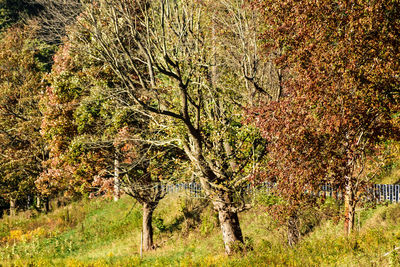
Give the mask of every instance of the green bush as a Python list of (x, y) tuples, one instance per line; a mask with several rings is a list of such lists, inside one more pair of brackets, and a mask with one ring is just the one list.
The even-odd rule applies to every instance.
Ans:
[(157, 231), (164, 232), (165, 232), (167, 228), (165, 224), (164, 225), (164, 220), (160, 217), (153, 217), (153, 222), (154, 226), (159, 230)]

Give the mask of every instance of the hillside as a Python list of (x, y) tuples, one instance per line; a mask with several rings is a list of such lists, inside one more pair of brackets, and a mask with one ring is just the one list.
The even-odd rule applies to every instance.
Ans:
[(269, 265), (314, 266), (326, 265), (337, 266), (383, 266), (400, 264), (400, 257), (396, 251), (385, 257), (385, 252), (389, 252), (400, 243), (400, 206), (396, 204), (365, 208), (360, 213), (360, 222), (356, 221), (357, 231), (347, 239), (342, 233), (343, 221), (326, 218), (334, 218), (338, 208), (331, 199), (319, 210), (302, 216), (302, 240), (296, 248), (289, 248), (285, 243), (285, 231), (271, 221), (261, 206), (256, 205), (253, 209), (241, 214), (241, 222), (248, 247), (253, 249), (231, 257), (225, 256), (216, 217), (206, 201), (177, 194), (170, 194), (160, 202), (160, 206), (156, 209), (154, 222), (156, 250), (145, 254), (140, 259), (141, 206), (125, 195), (118, 203), (104, 199), (84, 200), (56, 210), (52, 213), (39, 215), (29, 211), (12, 218), (7, 217), (0, 220), (0, 265), (9, 266), (161, 266), (261, 266)]

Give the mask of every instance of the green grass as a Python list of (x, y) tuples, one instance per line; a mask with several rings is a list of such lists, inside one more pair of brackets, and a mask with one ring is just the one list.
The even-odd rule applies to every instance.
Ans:
[(326, 216), (326, 208), (305, 214), (302, 219), (304, 232), (300, 243), (294, 248), (288, 247), (285, 242), (285, 229), (281, 227), (268, 216), (263, 208), (258, 206), (240, 215), (241, 225), (248, 245), (253, 247), (252, 251), (230, 257), (225, 256), (217, 219), (212, 209), (205, 201), (187, 198), (183, 195), (171, 194), (162, 200), (154, 215), (155, 242), (159, 247), (154, 251), (145, 253), (141, 260), (140, 255), (141, 206), (126, 196), (117, 202), (104, 199), (86, 200), (65, 207), (48, 214), (23, 213), (14, 218), (5, 218), (0, 221), (0, 265), (7, 266), (183, 266), (391, 266), (398, 266), (399, 256), (396, 251), (387, 256), (382, 255), (392, 250), (394, 246), (400, 246), (400, 205), (395, 204), (363, 209), (360, 213), (360, 223), (356, 223), (357, 232), (347, 238), (342, 234), (343, 223), (333, 216)]

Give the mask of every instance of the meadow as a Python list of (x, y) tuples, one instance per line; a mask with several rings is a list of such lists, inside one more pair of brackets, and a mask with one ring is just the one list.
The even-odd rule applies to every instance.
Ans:
[(285, 241), (286, 231), (270, 218), (263, 203), (265, 196), (261, 194), (255, 196), (253, 209), (240, 214), (247, 249), (243, 252), (230, 257), (225, 255), (217, 218), (207, 200), (191, 197), (182, 193), (168, 194), (156, 210), (153, 223), (157, 248), (140, 256), (141, 206), (126, 195), (117, 202), (107, 199), (83, 200), (55, 210), (47, 214), (38, 214), (33, 211), (22, 212), (16, 217), (5, 217), (0, 222), (0, 265), (5, 266), (267, 266), (399, 266), (400, 256), (394, 248), (400, 245), (400, 205), (384, 203), (378, 206), (367, 205), (357, 213), (356, 231), (347, 238), (343, 233), (343, 222), (339, 216), (341, 206), (332, 199), (328, 199), (319, 209), (304, 212), (301, 217), (302, 241), (295, 247), (289, 247)]

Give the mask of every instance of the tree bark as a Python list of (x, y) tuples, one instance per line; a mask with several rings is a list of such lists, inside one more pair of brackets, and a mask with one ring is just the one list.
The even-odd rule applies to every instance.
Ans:
[(224, 203), (217, 201), (213, 201), (214, 207), (217, 211), (221, 229), (226, 254), (231, 255), (238, 251), (242, 250), (243, 248), (242, 246), (244, 242), (243, 239), (243, 235), (241, 229), (237, 212), (232, 212), (229, 207), (229, 206)]
[(37, 195), (36, 198), (36, 209), (39, 210), (40, 210), (41, 206), (41, 199), (39, 195)]
[[(208, 177), (200, 177), (200, 182), (207, 196), (211, 198), (212, 200), (214, 210), (217, 212), (222, 233), (222, 236), (225, 248), (226, 255), (231, 255), (239, 251), (243, 250), (243, 244), (244, 242), (237, 211), (235, 211), (234, 206), (229, 196), (229, 192), (224, 192), (224, 196), (218, 195), (218, 192), (215, 192), (215, 189), (211, 188), (208, 182), (211, 179)], [(205, 173), (203, 170), (203, 174)]]
[(297, 244), (299, 240), (300, 234), (298, 227), (299, 220), (297, 214), (295, 213), (288, 218), (287, 225), (287, 232), (288, 244), (289, 246), (293, 246)]
[(118, 201), (120, 198), (120, 165), (118, 155), (116, 151), (115, 155), (114, 164), (114, 201)]
[(146, 251), (152, 250), (154, 249), (153, 238), (153, 234), (152, 219), (154, 208), (156, 207), (144, 202), (143, 207), (143, 226), (142, 224), (143, 232), (143, 250)]
[(10, 197), (10, 216), (14, 217), (15, 215), (16, 217), (16, 198), (14, 197)]
[(346, 235), (348, 235), (352, 232), (354, 227), (355, 211), (356, 202), (354, 192), (354, 186), (350, 178), (348, 178), (345, 190), (345, 215), (344, 230)]

